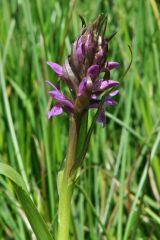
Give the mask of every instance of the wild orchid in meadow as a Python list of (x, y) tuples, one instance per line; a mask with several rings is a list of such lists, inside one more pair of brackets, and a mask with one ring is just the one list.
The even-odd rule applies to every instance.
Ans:
[[(94, 23), (82, 29), (82, 32), (78, 38), (73, 44), (71, 54), (68, 58), (66, 58), (65, 62), (62, 66), (56, 63), (48, 61), (47, 63), (53, 70), (62, 81), (62, 85), (66, 83), (70, 91), (70, 96), (64, 96), (58, 88), (48, 81), (47, 82), (52, 88), (54, 90), (49, 91), (49, 95), (55, 99), (56, 103), (51, 109), (48, 113), (48, 118), (61, 114), (64, 111), (68, 113), (72, 113), (76, 115), (79, 115), (90, 108), (98, 108), (100, 102), (101, 94), (106, 91), (108, 92), (104, 100), (104, 106), (100, 112), (97, 121), (102, 122), (105, 127), (105, 120), (104, 107), (108, 105), (115, 105), (116, 101), (111, 98), (116, 95), (120, 92), (117, 90), (112, 91), (112, 88), (119, 85), (119, 82), (111, 79), (110, 76), (110, 71), (115, 68), (120, 64), (114, 61), (107, 61), (108, 53), (108, 42), (101, 33), (104, 29), (104, 26), (106, 19), (105, 17), (99, 16)], [(100, 73), (104, 73), (102, 79), (100, 77)]]
[[(58, 214), (58, 231), (57, 240), (68, 240), (69, 234), (69, 230), (71, 202), (71, 198), (77, 173), (77, 168), (80, 167), (87, 151), (87, 147), (91, 134), (91, 128), (93, 128), (93, 123), (87, 132), (88, 125), (86, 128), (85, 138), (81, 139), (81, 131), (85, 131), (83, 127), (85, 113), (87, 113), (89, 109), (94, 108), (98, 109), (93, 122), (96, 120), (106, 126), (105, 107), (109, 105), (115, 105), (117, 102), (112, 98), (120, 92), (114, 88), (120, 85), (118, 81), (111, 79), (110, 74), (111, 70), (118, 67), (119, 63), (114, 61), (108, 61), (108, 48), (109, 42), (114, 35), (113, 33), (110, 38), (106, 39), (104, 36), (107, 20), (106, 16), (100, 15), (93, 23), (88, 26), (84, 24), (80, 35), (72, 45), (71, 54), (66, 59), (63, 65), (53, 62), (47, 62), (60, 79), (61, 87), (65, 84), (68, 86), (69, 92), (67, 96), (63, 94), (61, 90), (49, 81), (46, 81), (51, 88), (49, 91), (49, 95), (55, 100), (55, 103), (48, 113), (48, 117), (49, 119), (64, 112), (68, 114), (70, 122), (69, 136), (67, 152), (63, 170), (61, 172), (58, 178), (59, 207)], [(80, 151), (79, 142), (82, 142)]]

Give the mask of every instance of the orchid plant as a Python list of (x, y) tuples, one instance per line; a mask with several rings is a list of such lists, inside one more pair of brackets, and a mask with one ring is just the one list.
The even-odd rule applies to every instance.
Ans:
[[(69, 235), (71, 212), (71, 200), (74, 188), (74, 184), (77, 177), (78, 168), (80, 168), (85, 156), (95, 121), (101, 122), (104, 128), (106, 126), (105, 107), (108, 106), (117, 104), (117, 102), (112, 98), (120, 92), (116, 88), (119, 84), (119, 82), (111, 79), (110, 74), (111, 70), (118, 67), (119, 63), (114, 61), (108, 61), (108, 46), (110, 41), (115, 34), (113, 34), (107, 39), (104, 35), (107, 23), (107, 19), (105, 15), (100, 15), (90, 24), (86, 26), (85, 22), (82, 18), (82, 29), (79, 36), (72, 45), (71, 53), (65, 60), (64, 64), (60, 65), (57, 63), (49, 61), (47, 63), (52, 69), (60, 80), (60, 85), (62, 89), (49, 81), (45, 81), (50, 86), (49, 95), (54, 99), (55, 103), (48, 113), (48, 119), (54, 117), (63, 113), (63, 112), (67, 113), (70, 123), (68, 144), (65, 162), (63, 168), (60, 172), (58, 178), (59, 209), (58, 210), (58, 229), (57, 240), (69, 240)], [(97, 111), (90, 127), (87, 125), (88, 111), (93, 108), (97, 109)], [(67, 85), (68, 89), (68, 95), (63, 95), (63, 85)], [(81, 137), (83, 131), (83, 140)]]

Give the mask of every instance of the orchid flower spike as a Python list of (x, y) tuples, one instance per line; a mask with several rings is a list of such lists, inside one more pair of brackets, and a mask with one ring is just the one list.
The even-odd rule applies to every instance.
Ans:
[(104, 31), (106, 24), (107, 19), (105, 15), (100, 15), (94, 22), (87, 26), (84, 25), (80, 35), (75, 41), (72, 46), (71, 53), (66, 59), (63, 65), (58, 64), (50, 61), (47, 63), (61, 80), (67, 85), (70, 91), (70, 96), (64, 96), (62, 92), (58, 89), (53, 84), (48, 81), (46, 82), (51, 86), (52, 90), (48, 92), (50, 96), (55, 100), (55, 104), (48, 113), (48, 118), (58, 115), (65, 111), (66, 113), (81, 114), (85, 111), (91, 108), (98, 108), (101, 98), (102, 93), (107, 92), (103, 107), (97, 119), (100, 122), (105, 126), (106, 121), (104, 108), (107, 104), (111, 106), (116, 104), (117, 102), (112, 98), (120, 92), (112, 89), (119, 85), (119, 82), (110, 78), (110, 71), (118, 67), (119, 63), (115, 61), (108, 61), (108, 45), (109, 43), (104, 36)]

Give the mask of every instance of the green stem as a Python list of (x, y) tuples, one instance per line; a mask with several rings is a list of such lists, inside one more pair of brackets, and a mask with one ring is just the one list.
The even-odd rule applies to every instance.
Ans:
[(69, 232), (70, 226), (71, 208), (71, 200), (73, 189), (73, 184), (69, 184), (69, 182), (62, 182), (61, 191), (59, 195), (59, 201), (58, 218), (58, 235), (57, 240), (69, 240)]
[(70, 122), (69, 137), (67, 153), (64, 170), (63, 171), (58, 183), (59, 197), (58, 219), (58, 231), (57, 240), (69, 240), (70, 219), (71, 215), (71, 199), (73, 191), (74, 180), (76, 174), (70, 174), (72, 168), (75, 161), (75, 157), (77, 140), (77, 126), (76, 121), (73, 115), (71, 116), (70, 117)]

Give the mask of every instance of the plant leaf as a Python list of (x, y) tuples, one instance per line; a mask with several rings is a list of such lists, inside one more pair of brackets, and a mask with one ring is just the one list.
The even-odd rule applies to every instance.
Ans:
[(36, 207), (32, 201), (27, 193), (21, 188), (18, 185), (14, 184), (14, 188), (19, 200), (20, 201), (24, 211), (25, 212), (28, 219), (35, 234), (37, 238), (37, 240), (53, 240), (53, 238), (49, 232), (49, 231), (46, 224), (41, 216), (38, 211)]
[(106, 94), (104, 94), (99, 105), (97, 112), (96, 112), (90, 127), (88, 131), (86, 136), (86, 140), (84, 142), (83, 147), (81, 152), (78, 156), (76, 160), (74, 165), (73, 166), (71, 170), (71, 175), (72, 173), (72, 172), (78, 168), (82, 163), (85, 157), (86, 153), (87, 152), (90, 140), (95, 124), (99, 114), (103, 106)]
[(2, 175), (8, 178), (12, 181), (14, 190), (15, 191), (27, 217), (34, 232), (37, 238), (37, 240), (53, 240), (53, 239), (47, 227), (47, 226), (42, 217), (39, 213), (36, 207), (31, 199), (27, 190), (27, 188), (22, 178), (18, 172), (8, 165), (3, 163), (0, 163), (0, 175)]
[(26, 185), (21, 176), (18, 172), (8, 165), (3, 163), (0, 163), (0, 175), (4, 175), (4, 176), (9, 178), (9, 179), (20, 187), (25, 191), (27, 192), (27, 188)]

